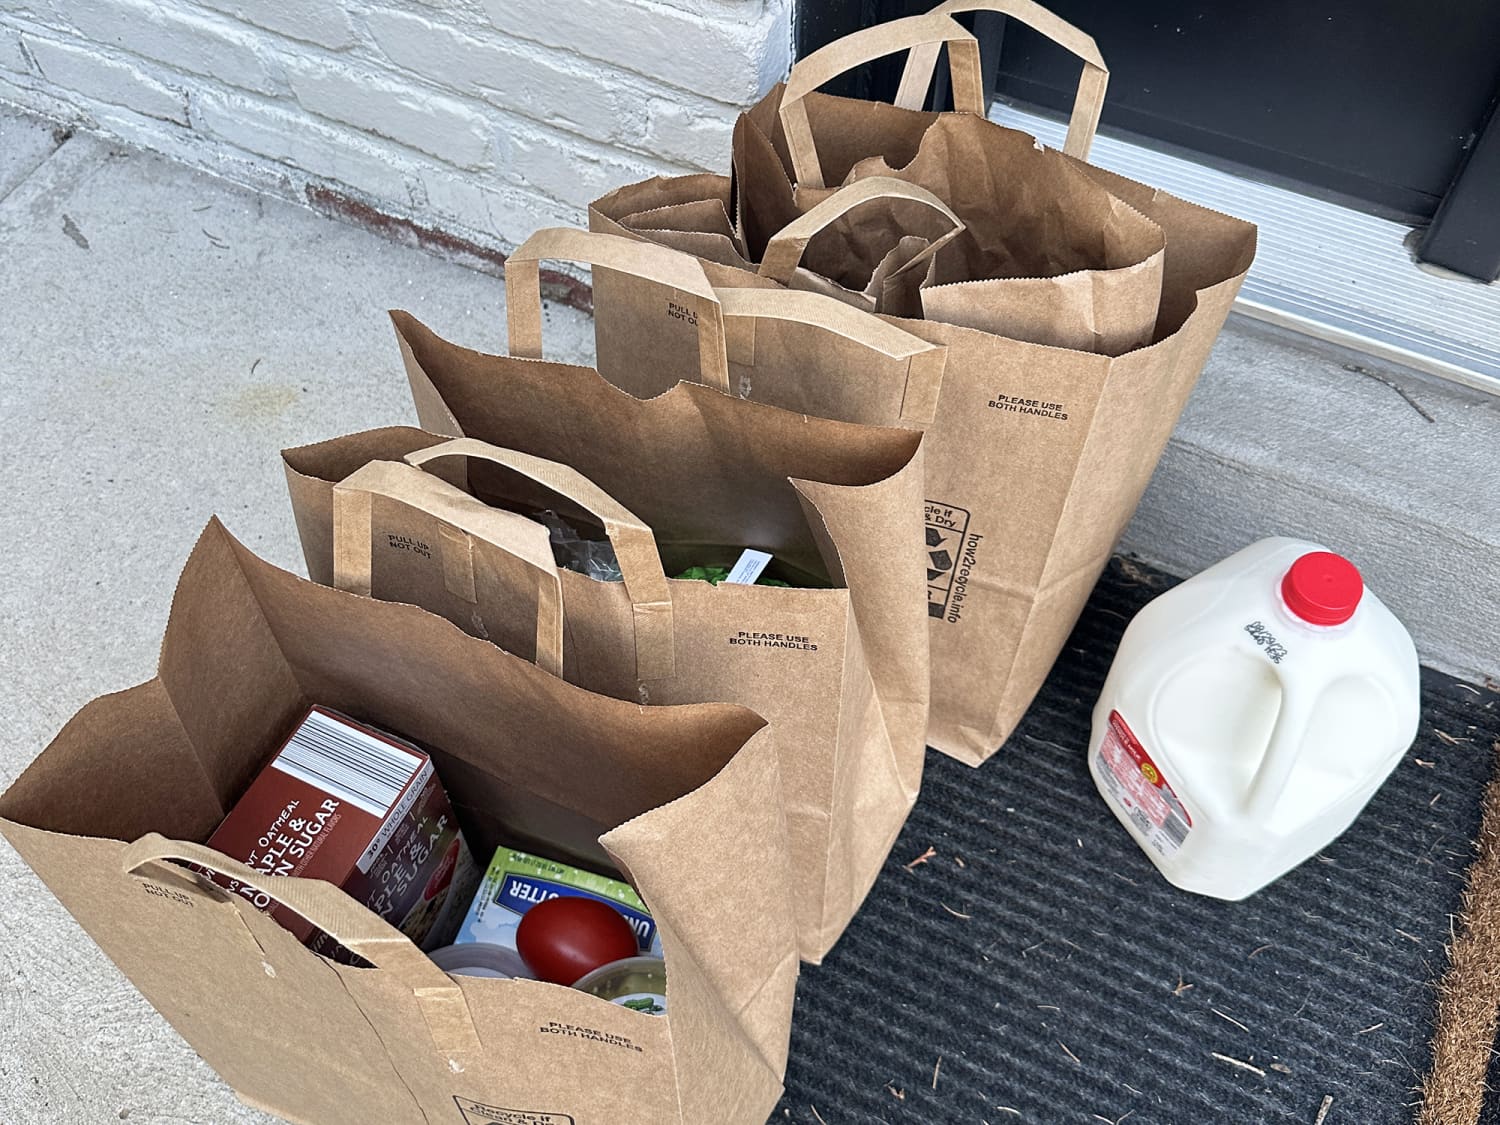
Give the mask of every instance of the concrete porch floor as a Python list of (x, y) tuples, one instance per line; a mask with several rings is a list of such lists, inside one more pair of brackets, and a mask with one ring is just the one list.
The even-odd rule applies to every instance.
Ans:
[[(0, 460), (10, 564), (0, 594), (0, 789), (9, 784), (84, 701), (150, 677), (177, 572), (211, 513), (272, 563), (302, 570), (277, 454), (280, 448), (366, 427), (414, 420), (385, 309), (406, 307), (443, 334), (492, 351), (504, 347), (504, 282), (95, 136), (54, 134), (51, 124), (0, 108)], [(1266, 330), (1230, 324), (1125, 546), (1179, 574), (1273, 531), (1307, 534), (1366, 558), (1371, 583), (1417, 631), (1429, 662), (1470, 677), (1500, 671), (1493, 644), (1500, 631), (1500, 514), (1484, 499), (1500, 432), (1496, 403), (1467, 392), (1389, 372)], [(0, 1120), (18, 1125), (103, 1121), (269, 1123), (274, 1119), (242, 1106), (98, 951), (7, 845), (0, 844), (0, 880), (10, 893), (0, 917)], [(591, 351), (590, 317), (555, 305), (549, 311), (551, 355), (584, 359)]]

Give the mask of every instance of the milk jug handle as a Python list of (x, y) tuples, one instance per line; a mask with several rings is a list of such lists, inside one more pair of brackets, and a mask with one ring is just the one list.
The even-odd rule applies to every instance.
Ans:
[(1243, 805), (1246, 816), (1262, 822), (1269, 817), (1289, 781), (1318, 702), (1331, 685), (1327, 682), (1314, 686), (1295, 681), (1278, 667), (1276, 671), (1282, 690), (1280, 709), (1266, 749), (1245, 793)]

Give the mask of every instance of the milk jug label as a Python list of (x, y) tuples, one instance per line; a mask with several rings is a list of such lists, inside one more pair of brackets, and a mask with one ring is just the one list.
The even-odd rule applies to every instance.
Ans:
[(1166, 778), (1148, 755), (1119, 712), (1111, 711), (1107, 730), (1098, 751), (1099, 773), (1111, 797), (1122, 808), (1142, 837), (1161, 855), (1170, 856), (1180, 848), (1188, 836), (1192, 823), (1190, 816)]

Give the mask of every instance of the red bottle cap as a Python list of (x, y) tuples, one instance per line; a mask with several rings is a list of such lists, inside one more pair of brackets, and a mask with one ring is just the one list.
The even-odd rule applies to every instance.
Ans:
[(1305, 554), (1296, 560), (1285, 574), (1281, 587), (1282, 596), (1289, 610), (1303, 620), (1315, 625), (1330, 626), (1342, 624), (1352, 617), (1365, 591), (1360, 573), (1350, 561), (1336, 554), (1324, 551)]

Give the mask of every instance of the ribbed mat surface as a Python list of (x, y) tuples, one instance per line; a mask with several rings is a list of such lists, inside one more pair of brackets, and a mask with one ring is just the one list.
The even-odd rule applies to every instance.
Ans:
[[(1171, 580), (1113, 562), (1040, 697), (1005, 751), (977, 771), (930, 752), (922, 797), (864, 909), (822, 967), (803, 969), (785, 1098), (771, 1120), (839, 1125), (852, 1122), (1083, 1123), (1128, 1121), (1132, 1125), (1285, 1122), (1313, 1125), (1326, 1096), (1334, 1099), (1323, 1125), (1374, 1125), (1409, 1121), (1429, 1055), (1433, 997), (1477, 824), (1491, 741), (1500, 736), (1500, 696), (1424, 671), (1423, 722), (1417, 743), (1349, 832), (1314, 859), (1243, 903), (1226, 903), (1181, 893), (1161, 878), (1100, 800), (1084, 765), (1091, 711), (1127, 619)], [(931, 859), (904, 869), (931, 846)]]

